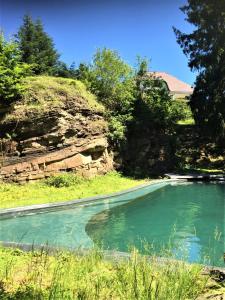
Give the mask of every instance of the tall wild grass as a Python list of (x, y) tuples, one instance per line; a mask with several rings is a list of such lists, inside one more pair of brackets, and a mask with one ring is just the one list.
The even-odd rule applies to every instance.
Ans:
[(97, 250), (92, 250), (86, 255), (79, 255), (75, 253), (61, 251), (51, 254), (43, 250), (41, 251), (23, 252), (17, 249), (10, 249), (0, 248), (0, 299), (8, 300), (53, 299), (61, 300), (66, 299), (92, 300), (125, 299), (175, 300), (194, 299), (202, 292), (206, 284), (206, 280), (201, 274), (202, 268), (198, 265), (191, 265), (181, 261), (167, 260), (159, 263), (158, 259), (153, 257), (142, 256), (134, 249), (128, 259), (119, 259), (113, 258), (105, 260), (103, 251)]

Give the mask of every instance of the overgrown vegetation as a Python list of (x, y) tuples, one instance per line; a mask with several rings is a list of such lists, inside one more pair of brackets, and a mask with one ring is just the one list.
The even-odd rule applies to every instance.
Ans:
[(85, 104), (89, 109), (103, 113), (105, 109), (103, 105), (97, 101), (96, 96), (89, 92), (86, 87), (83, 83), (77, 80), (65, 78), (61, 78), (50, 76), (31, 76), (25, 78), (23, 82), (24, 90), (22, 97), (21, 95), (20, 101), (16, 101), (15, 109), (5, 116), (5, 120), (14, 119), (23, 119), (27, 111), (34, 111), (43, 113), (53, 109), (55, 107), (61, 107), (69, 101), (78, 106), (80, 101), (82, 105)]
[(28, 205), (63, 201), (88, 197), (116, 192), (133, 187), (146, 182), (146, 180), (139, 180), (125, 177), (120, 174), (115, 172), (111, 172), (103, 176), (98, 176), (92, 179), (86, 179), (78, 177), (73, 174), (61, 174), (39, 182), (29, 183), (23, 185), (4, 183), (0, 183), (0, 196), (1, 194), (0, 208), (7, 208)]
[(170, 95), (167, 87), (162, 80), (153, 78), (148, 72), (148, 60), (138, 57), (138, 66), (136, 70), (132, 68), (122, 60), (118, 53), (109, 49), (103, 48), (102, 50), (98, 49), (93, 58), (93, 64), (89, 65), (82, 64), (78, 70), (78, 78), (84, 82), (106, 108), (110, 132), (109, 137), (116, 146), (126, 141), (127, 135), (128, 127), (139, 124), (144, 128), (148, 127), (170, 131), (175, 123), (179, 120), (183, 118), (186, 113), (182, 104), (178, 107), (172, 99)]
[[(157, 130), (170, 131), (178, 120), (182, 119), (185, 115), (183, 107), (178, 107), (177, 102), (173, 101), (165, 84), (161, 79), (154, 78), (147, 73), (147, 71), (139, 69), (137, 75), (136, 79), (137, 91), (135, 107), (134, 113), (135, 117), (135, 122), (134, 127), (139, 126), (143, 128), (150, 129), (157, 128)], [(148, 69), (147, 65), (144, 69)]]
[(50, 255), (45, 251), (25, 253), (16, 249), (6, 249), (0, 248), (0, 298), (6, 300), (25, 299), (72, 299), (103, 299), (144, 299), (161, 300), (196, 299), (204, 290), (208, 277), (200, 275), (202, 268), (197, 265), (190, 265), (183, 262), (168, 261), (160, 264), (155, 257), (150, 260), (146, 257), (140, 256), (136, 250), (132, 251), (130, 259), (126, 260), (104, 260), (103, 253), (99, 250), (94, 250), (85, 256), (81, 256), (67, 252), (57, 252), (53, 255)]
[[(59, 62), (59, 56), (54, 46), (53, 41), (44, 30), (43, 25), (40, 20), (34, 21), (29, 15), (25, 15), (21, 26), (18, 32), (15, 36), (17, 41), (13, 42), (20, 51), (20, 56), (17, 60), (22, 64), (29, 65), (35, 75), (43, 75), (35, 79), (35, 77), (27, 79), (23, 89), (27, 89), (27, 91), (22, 99), (27, 106), (32, 105), (36, 108), (47, 106), (51, 101), (51, 105), (56, 105), (64, 95), (74, 93), (76, 96), (76, 90), (71, 88), (74, 84), (78, 90), (78, 84), (83, 93), (84, 89), (77, 81), (58, 79), (53, 82), (52, 78), (45, 76), (50, 75), (70, 77), (81, 81), (86, 85), (87, 89), (95, 95), (97, 100), (105, 107), (105, 115), (109, 124), (109, 137), (113, 145), (118, 147), (126, 141), (127, 135), (128, 127), (133, 121), (136, 125), (136, 119), (142, 120), (142, 126), (160, 127), (169, 130), (175, 121), (181, 118), (182, 111), (174, 106), (168, 90), (162, 80), (153, 80), (147, 72), (148, 70), (147, 60), (138, 59), (138, 68), (136, 70), (123, 61), (118, 52), (105, 48), (97, 50), (93, 57), (93, 62), (90, 64), (82, 63), (76, 71), (73, 63), (69, 69), (63, 62)], [(13, 101), (17, 101), (21, 95), (13, 94)], [(137, 106), (142, 106), (143, 109), (137, 110)], [(87, 94), (85, 95), (90, 99), (92, 94)], [(54, 92), (59, 91), (58, 96)]]

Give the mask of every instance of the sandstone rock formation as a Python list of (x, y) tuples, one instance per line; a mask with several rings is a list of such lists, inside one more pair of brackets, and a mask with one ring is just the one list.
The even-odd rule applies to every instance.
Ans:
[(65, 97), (59, 106), (47, 107), (49, 108), (42, 111), (31, 108), (25, 109), (25, 105), (15, 107), (14, 111), (4, 117), (0, 124), (0, 149), (1, 158), (0, 179), (10, 181), (21, 182), (44, 178), (61, 171), (74, 171), (88, 177), (98, 174), (105, 173), (113, 168), (112, 159), (108, 152), (107, 131), (107, 125), (101, 112), (88, 106), (87, 100), (76, 95), (70, 98)]

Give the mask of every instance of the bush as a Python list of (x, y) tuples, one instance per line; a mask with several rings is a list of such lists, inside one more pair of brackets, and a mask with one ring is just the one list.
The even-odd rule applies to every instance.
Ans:
[(188, 100), (184, 100), (180, 99), (179, 100), (175, 100), (172, 102), (173, 110), (177, 117), (178, 121), (181, 120), (185, 120), (192, 119), (193, 117), (191, 109), (187, 101)]
[(85, 180), (85, 179), (81, 177), (74, 174), (68, 173), (65, 173), (61, 174), (52, 176), (47, 179), (46, 178), (45, 184), (49, 186), (58, 187), (56, 188), (69, 187), (78, 184)]

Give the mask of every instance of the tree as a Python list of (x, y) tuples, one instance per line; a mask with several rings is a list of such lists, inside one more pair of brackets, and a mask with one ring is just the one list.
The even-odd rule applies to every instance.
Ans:
[(136, 99), (134, 115), (135, 115), (135, 126), (139, 126), (143, 128), (150, 128), (159, 130), (167, 130), (169, 131), (180, 117), (178, 110), (175, 107), (172, 100), (167, 87), (164, 81), (151, 75), (147, 72), (149, 68), (148, 65), (148, 60), (138, 57), (138, 68), (136, 72)]
[(24, 91), (23, 78), (29, 73), (30, 69), (29, 65), (21, 62), (21, 54), (18, 48), (18, 45), (14, 42), (5, 42), (4, 38), (2, 33), (0, 36), (0, 104), (8, 106), (9, 105), (20, 98)]
[(70, 67), (65, 63), (61, 61), (58, 61), (57, 63), (51, 71), (51, 75), (59, 77), (70, 78), (77, 78), (77, 70), (75, 69), (75, 65), (73, 62)]
[(93, 58), (93, 65), (80, 64), (77, 75), (77, 78), (85, 83), (88, 87), (98, 98), (105, 106), (107, 109), (107, 114), (109, 122), (110, 134), (110, 138), (117, 143), (125, 138), (127, 124), (132, 118), (132, 113), (135, 97), (134, 99), (135, 82), (132, 68), (123, 61), (117, 52), (106, 48), (101, 49), (103, 50), (98, 49)]
[(225, 58), (225, 1), (217, 0), (188, 0), (188, 4), (180, 9), (187, 15), (187, 21), (195, 26), (193, 32), (189, 34), (183, 33), (177, 29), (174, 29), (178, 42), (189, 59), (189, 65), (192, 70), (198, 70), (198, 75), (195, 84), (194, 92), (191, 98), (191, 107), (197, 124), (206, 132), (216, 139), (225, 139)]
[(23, 62), (33, 65), (33, 69), (35, 74), (40, 74), (44, 73), (51, 74), (56, 66), (57, 66), (59, 55), (54, 47), (53, 41), (44, 30), (42, 23), (39, 19), (35, 23), (29, 15), (25, 15), (23, 19), (23, 24), (20, 28), (16, 36), (17, 41), (22, 54), (21, 58)]
[(133, 89), (134, 85), (133, 74), (132, 68), (128, 65), (122, 60), (117, 52), (109, 49), (104, 48), (103, 50), (98, 49), (94, 56), (93, 65), (91, 69), (93, 74), (94, 80), (92, 87), (93, 90), (98, 96), (105, 105), (110, 109), (125, 110), (130, 106), (130, 102), (133, 98)]
[(85, 63), (80, 63), (79, 67), (76, 71), (75, 69), (75, 75), (76, 79), (77, 79), (83, 82), (89, 90), (93, 90), (93, 88), (95, 80), (94, 75), (91, 69), (91, 66)]

